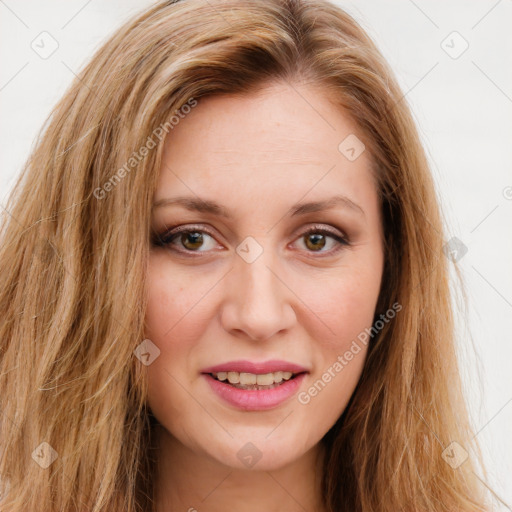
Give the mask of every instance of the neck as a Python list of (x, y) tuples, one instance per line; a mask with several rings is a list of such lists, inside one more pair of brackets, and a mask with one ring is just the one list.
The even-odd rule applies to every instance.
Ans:
[(226, 512), (226, 510), (244, 510), (244, 512), (280, 512), (284, 509), (288, 512), (325, 512), (321, 499), (321, 479), (324, 450), (320, 443), (294, 461), (278, 469), (270, 471), (246, 470), (226, 466), (205, 454), (195, 453), (158, 425), (156, 429), (159, 456), (155, 487), (156, 512)]

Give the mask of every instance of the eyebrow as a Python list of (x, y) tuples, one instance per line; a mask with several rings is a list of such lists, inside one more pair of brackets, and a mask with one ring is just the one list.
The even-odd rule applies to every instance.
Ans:
[[(180, 196), (178, 197), (160, 199), (153, 204), (153, 210), (159, 208), (174, 205), (179, 205), (190, 211), (193, 211), (211, 214), (227, 218), (235, 217), (227, 208), (212, 200), (188, 196)], [(298, 203), (292, 206), (288, 213), (291, 216), (295, 216), (332, 209), (338, 206), (344, 206), (363, 216), (365, 215), (364, 211), (360, 206), (344, 195), (337, 195), (321, 201), (302, 203)]]

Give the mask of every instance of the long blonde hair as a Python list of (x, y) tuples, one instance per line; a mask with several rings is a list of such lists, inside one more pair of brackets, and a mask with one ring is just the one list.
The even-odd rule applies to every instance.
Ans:
[[(398, 301), (404, 309), (371, 341), (362, 377), (344, 413), (322, 441), (327, 448), (322, 484), (328, 511), (483, 511), (483, 487), (476, 474), (482, 464), (463, 399), (456, 354), (442, 219), (430, 172), (411, 114), (393, 75), (371, 40), (350, 16), (325, 0), (189, 0), (159, 2), (121, 27), (93, 56), (50, 115), (11, 195), (2, 218), (0, 260), (0, 383), (1, 409), (0, 507), (3, 512), (37, 511), (152, 511), (153, 474), (155, 470), (154, 419), (145, 401), (147, 386), (143, 367), (133, 352), (143, 339), (147, 291), (145, 281), (149, 251), (151, 209), (164, 145), (148, 146), (163, 125), (172, 138), (172, 121), (193, 100), (220, 93), (245, 94), (274, 81), (313, 84), (323, 91), (360, 126), (372, 158), (384, 220), (386, 262), (376, 316)], [(454, 469), (442, 454), (459, 446), (470, 453), (466, 461)]]

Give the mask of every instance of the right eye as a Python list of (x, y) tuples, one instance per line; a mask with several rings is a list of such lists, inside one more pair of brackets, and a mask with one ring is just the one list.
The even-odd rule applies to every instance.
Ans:
[[(214, 239), (212, 234), (202, 228), (197, 228), (188, 226), (183, 226), (176, 229), (170, 229), (161, 234), (157, 234), (153, 240), (153, 245), (163, 247), (169, 248), (174, 251), (182, 253), (201, 253), (209, 251), (215, 247)], [(206, 249), (200, 249), (206, 245)]]

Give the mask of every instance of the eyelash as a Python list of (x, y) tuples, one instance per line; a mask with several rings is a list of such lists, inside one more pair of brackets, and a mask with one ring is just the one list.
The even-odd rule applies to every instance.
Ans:
[[(214, 235), (208, 230), (201, 226), (190, 226), (192, 227), (172, 228), (161, 234), (156, 234), (152, 240), (152, 245), (159, 247), (170, 247), (174, 238), (178, 235), (193, 233), (205, 233), (214, 239)], [(312, 226), (302, 233), (299, 239), (307, 236), (311, 234), (319, 234), (326, 235), (334, 240), (339, 244), (336, 248), (329, 251), (306, 251), (313, 254), (317, 253), (323, 255), (334, 255), (345, 247), (350, 245), (347, 237), (342, 236), (327, 228), (318, 226)], [(187, 249), (173, 249), (174, 251), (188, 256), (192, 254), (195, 255), (190, 257), (200, 257), (208, 251), (194, 251)]]

